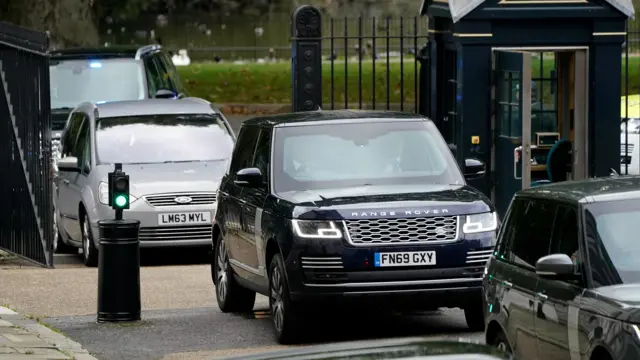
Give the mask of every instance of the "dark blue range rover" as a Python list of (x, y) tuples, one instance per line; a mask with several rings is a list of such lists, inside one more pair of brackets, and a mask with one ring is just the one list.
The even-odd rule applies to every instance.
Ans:
[[(268, 296), (277, 340), (282, 343), (291, 343), (304, 333), (305, 310), (315, 303), (338, 306), (349, 300), (362, 301), (374, 300), (377, 306), (429, 309), (454, 306), (464, 309), (468, 325), (474, 330), (484, 329), (481, 295), (483, 268), (493, 250), (497, 225), (495, 209), (483, 194), (468, 186), (449, 148), (432, 122), (424, 117), (404, 113), (361, 111), (318, 111), (256, 118), (247, 121), (242, 125), (229, 169), (221, 182), (214, 228), (212, 274), (220, 310), (227, 312), (252, 311), (256, 292)], [(465, 172), (468, 178), (484, 176), (485, 165), (478, 160), (467, 159)]]

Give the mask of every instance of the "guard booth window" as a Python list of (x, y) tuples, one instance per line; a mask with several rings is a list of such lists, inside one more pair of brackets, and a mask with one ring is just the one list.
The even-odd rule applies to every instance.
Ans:
[[(559, 132), (558, 125), (556, 86), (555, 54), (549, 54), (537, 53), (532, 62), (531, 102), (531, 127), (532, 140), (535, 141), (536, 132)], [(501, 114), (500, 135), (518, 138), (522, 133), (522, 124), (520, 107), (521, 103), (520, 98), (521, 94), (520, 83), (520, 72), (502, 71), (500, 89), (497, 105)]]

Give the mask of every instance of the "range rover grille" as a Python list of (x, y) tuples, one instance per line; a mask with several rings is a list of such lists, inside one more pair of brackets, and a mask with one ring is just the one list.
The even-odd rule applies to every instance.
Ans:
[(212, 231), (213, 229), (211, 225), (198, 225), (194, 226), (172, 226), (150, 227), (142, 227), (139, 231), (139, 241), (175, 241), (186, 240), (184, 241), (193, 240), (212, 240)]
[(621, 144), (621, 155), (632, 155), (634, 148), (634, 144), (632, 143), (628, 143), (630, 144)]
[(472, 265), (483, 265), (488, 261), (492, 254), (494, 250), (493, 249), (489, 249), (487, 250), (476, 250), (468, 251), (467, 254), (466, 263)]
[(343, 269), (343, 260), (339, 257), (301, 257), (301, 264), (303, 269), (325, 270), (330, 269)]
[(410, 244), (437, 242), (451, 242), (457, 240), (458, 236), (458, 216), (438, 216), (434, 217), (405, 218), (393, 219), (369, 219), (347, 220), (345, 222), (349, 236), (349, 241), (355, 245), (377, 245)]
[[(176, 206), (201, 205), (205, 205), (214, 204), (216, 200), (216, 193), (174, 193), (172, 194), (163, 194), (149, 195), (144, 197), (149, 204), (155, 207)], [(176, 201), (177, 198), (189, 198), (192, 200), (190, 202), (182, 203)]]

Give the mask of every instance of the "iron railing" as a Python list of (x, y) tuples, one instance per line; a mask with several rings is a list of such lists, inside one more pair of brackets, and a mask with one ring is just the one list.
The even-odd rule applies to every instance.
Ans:
[(53, 266), (52, 241), (53, 230), (52, 215), (53, 211), (50, 146), (51, 140), (49, 77), (48, 36), (43, 33), (19, 27), (8, 23), (0, 22), (0, 166), (2, 173), (0, 180), (0, 247), (25, 258), (49, 267)]

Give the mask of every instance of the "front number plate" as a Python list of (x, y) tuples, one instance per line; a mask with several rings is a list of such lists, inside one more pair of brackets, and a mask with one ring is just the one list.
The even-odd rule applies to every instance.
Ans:
[(184, 225), (182, 224), (190, 225), (207, 224), (211, 224), (211, 212), (189, 212), (187, 213), (163, 213), (158, 215), (158, 224), (161, 225)]
[(374, 258), (374, 266), (377, 267), (402, 266), (415, 266), (436, 265), (436, 255), (435, 251), (423, 251), (421, 252), (405, 252), (383, 253), (375, 253)]

